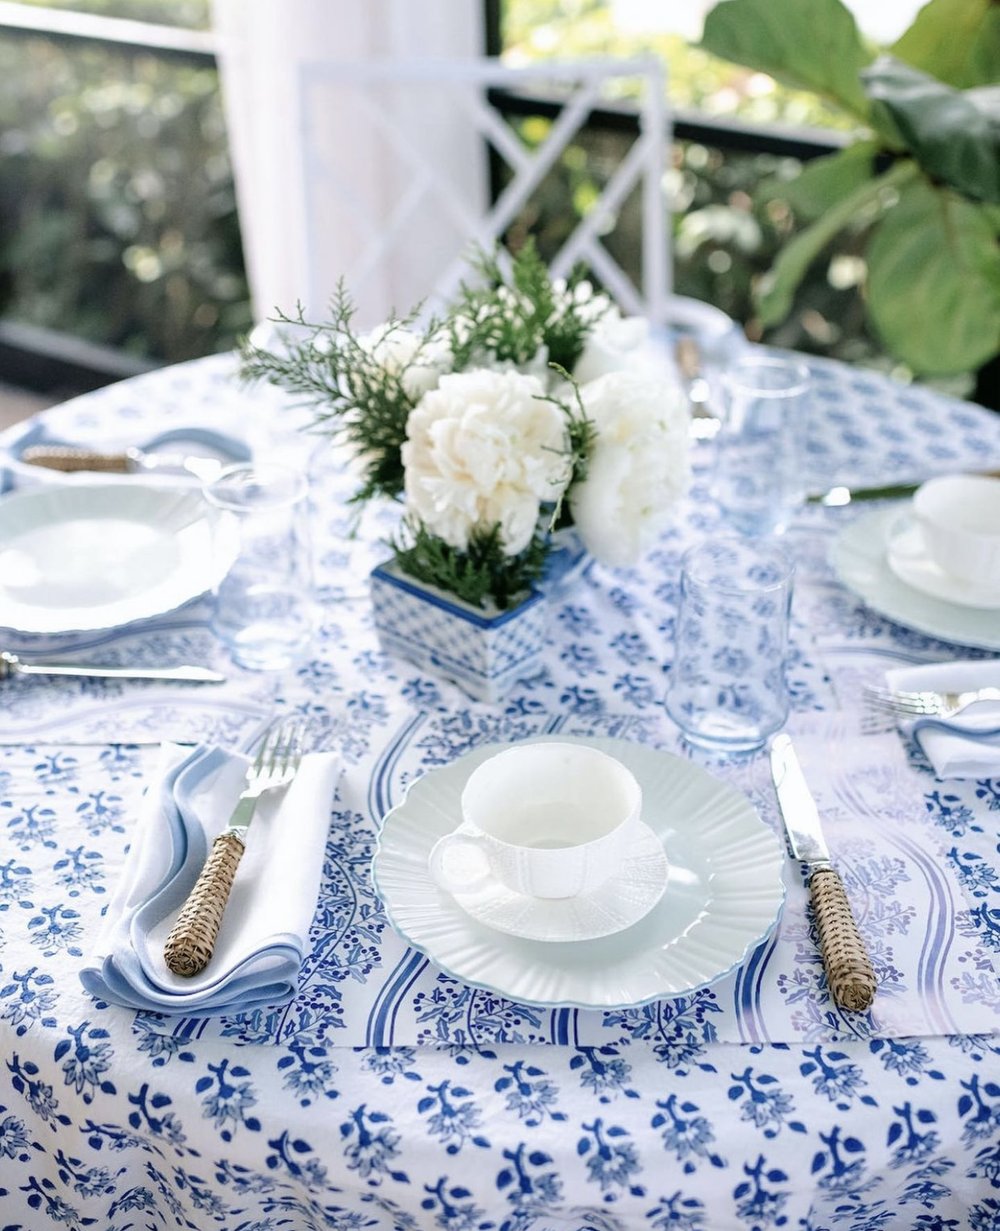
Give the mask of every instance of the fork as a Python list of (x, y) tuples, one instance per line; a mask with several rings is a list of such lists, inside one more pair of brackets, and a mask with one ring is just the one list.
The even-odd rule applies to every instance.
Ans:
[(223, 915), (246, 843), (246, 835), (260, 797), (265, 793), (288, 785), (296, 775), (302, 756), (303, 724), (293, 718), (275, 725), (265, 734), (256, 757), (246, 771), (245, 786), (225, 830), (215, 838), (207, 859), (165, 943), (164, 954), (167, 966), (173, 973), (186, 977), (200, 973), (211, 959)]
[(881, 720), (883, 730), (898, 718), (938, 717), (946, 720), (956, 716), (973, 703), (979, 701), (1000, 701), (1000, 688), (990, 687), (961, 691), (924, 690), (920, 691), (894, 690), (865, 683), (863, 687), (863, 696), (868, 711), (865, 724), (867, 729), (875, 729), (876, 724)]

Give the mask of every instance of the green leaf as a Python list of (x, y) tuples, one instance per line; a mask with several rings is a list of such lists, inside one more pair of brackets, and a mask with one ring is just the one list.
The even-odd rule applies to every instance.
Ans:
[(861, 73), (876, 117), (881, 110), (888, 114), (909, 151), (932, 178), (941, 179), (977, 200), (1000, 202), (1000, 117), (997, 113), (997, 92), (989, 87), (961, 92), (887, 55)]
[(913, 23), (889, 50), (893, 56), (959, 89), (992, 84), (1000, 79), (1000, 8), (991, 0), (931, 0), (918, 13)]
[(717, 56), (763, 72), (791, 87), (813, 91), (863, 118), (868, 118), (868, 103), (859, 81), (859, 72), (872, 58), (862, 41), (851, 12), (838, 0), (723, 0), (706, 15), (700, 47)]
[(868, 302), (871, 319), (888, 350), (918, 373), (941, 375), (975, 370), (995, 355), (1000, 347), (1000, 253), (990, 211), (919, 178), (903, 188), (898, 204), (883, 217), (868, 247)]
[(849, 194), (854, 192), (873, 177), (872, 164), (879, 147), (874, 141), (859, 141), (838, 152), (810, 161), (793, 180), (770, 179), (761, 186), (758, 194), (765, 200), (779, 198), (787, 202), (800, 219), (812, 221)]
[(887, 195), (885, 191), (916, 174), (915, 164), (907, 160), (897, 163), (881, 176), (870, 179), (839, 200), (828, 212), (809, 227), (799, 233), (783, 247), (758, 291), (758, 305), (763, 325), (769, 326), (781, 323), (791, 309), (795, 291), (812, 262), (839, 231), (870, 211), (878, 209)]

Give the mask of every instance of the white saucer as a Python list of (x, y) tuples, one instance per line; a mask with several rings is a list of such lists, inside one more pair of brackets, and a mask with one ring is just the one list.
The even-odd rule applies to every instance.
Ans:
[(543, 899), (519, 893), (496, 881), (476, 891), (453, 894), (455, 900), (473, 918), (499, 931), (520, 937), (551, 942), (583, 941), (609, 935), (627, 928), (641, 919), (656, 905), (666, 889), (669, 867), (667, 857), (660, 839), (648, 826), (638, 820), (631, 835), (631, 850), (619, 871), (595, 891), (569, 898)]
[(428, 873), (428, 855), (436, 840), (456, 827), (462, 789), (473, 769), (502, 746), (483, 746), (415, 781), (402, 801), (385, 816), (372, 864), (373, 882), (391, 924), (408, 942), (450, 976), (472, 986), (494, 991), (519, 1003), (578, 1008), (624, 1008), (684, 994), (713, 982), (735, 969), (773, 930), (783, 902), (783, 849), (746, 796), (693, 763), (663, 751), (617, 739), (569, 737), (561, 734), (542, 738), (584, 743), (618, 758), (637, 778), (643, 791), (643, 821), (655, 835), (670, 862), (665, 889), (656, 904), (631, 926), (582, 943), (542, 941), (502, 932), (467, 913), (453, 896), (437, 886)]
[(961, 606), (993, 610), (1000, 609), (1000, 588), (972, 583), (950, 576), (929, 555), (920, 525), (905, 517), (890, 527), (887, 556), (890, 567), (898, 578), (922, 592)]
[(830, 561), (839, 579), (873, 610), (901, 625), (954, 644), (1000, 651), (1000, 618), (995, 610), (963, 606), (924, 592), (897, 576), (889, 564), (887, 549), (890, 530), (900, 516), (900, 508), (892, 506), (864, 513), (846, 526), (831, 545)]

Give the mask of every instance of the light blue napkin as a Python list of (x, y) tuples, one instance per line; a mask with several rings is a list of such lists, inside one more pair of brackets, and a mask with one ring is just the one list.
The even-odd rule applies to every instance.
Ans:
[(106, 913), (104, 928), (79, 976), (86, 990), (98, 999), (133, 1008), (196, 1017), (237, 1013), (288, 1002), (295, 994), (301, 963), (308, 950), (308, 933), (318, 896), (331, 804), (341, 767), (336, 754), (308, 754), (290, 787), (261, 797), (210, 963), (199, 975), (185, 979), (168, 971), (163, 956), (164, 943), (178, 912), (198, 876), (214, 837), (224, 829), (243, 784), (247, 759), (215, 748), (184, 749), (166, 744), (160, 772), (148, 790), (118, 887)]

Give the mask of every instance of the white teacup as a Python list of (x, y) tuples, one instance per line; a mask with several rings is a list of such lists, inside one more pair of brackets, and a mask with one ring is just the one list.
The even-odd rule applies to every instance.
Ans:
[(970, 475), (951, 475), (931, 479), (919, 488), (913, 497), (913, 513), (920, 527), (927, 551), (934, 562), (943, 572), (963, 581), (984, 586), (1000, 586), (1000, 478)]
[(564, 898), (594, 891), (617, 872), (628, 851), (630, 826), (640, 817), (642, 792), (632, 773), (614, 757), (583, 745), (555, 742), (514, 745), (484, 762), (471, 773), (461, 796), (462, 823), (457, 830), (439, 839), (429, 855), (429, 870), (437, 883), (452, 894), (474, 890), (494, 879), (516, 892), (538, 898)]

